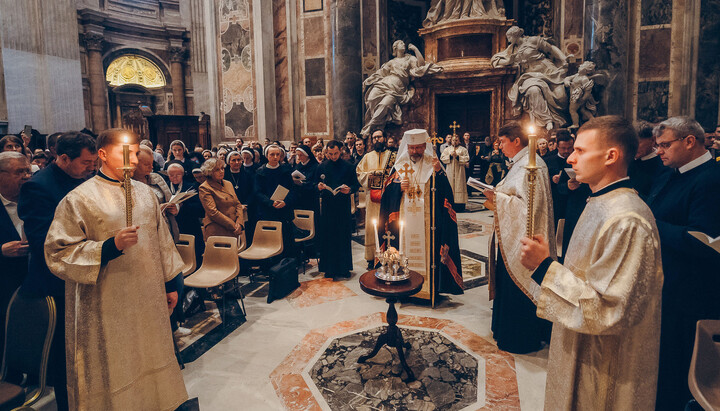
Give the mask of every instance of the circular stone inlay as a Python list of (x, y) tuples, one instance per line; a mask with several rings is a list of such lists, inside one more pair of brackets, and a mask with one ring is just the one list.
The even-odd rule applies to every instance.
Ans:
[(405, 378), (396, 350), (383, 347), (377, 355), (363, 364), (358, 364), (357, 359), (371, 350), (384, 327), (379, 327), (332, 340), (310, 371), (310, 376), (330, 408), (336, 410), (379, 409), (442, 410), (459, 410), (478, 401), (478, 360), (438, 332), (401, 328), (405, 342), (412, 344), (405, 352), (407, 363), (416, 375), (417, 381), (406, 383), (400, 378)]

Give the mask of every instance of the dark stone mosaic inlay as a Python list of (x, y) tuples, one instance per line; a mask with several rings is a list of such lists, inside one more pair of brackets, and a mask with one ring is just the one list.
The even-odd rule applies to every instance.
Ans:
[(410, 343), (411, 347), (405, 354), (408, 364), (418, 380), (406, 383), (402, 380), (405, 376), (394, 348), (383, 347), (377, 355), (363, 364), (357, 364), (358, 358), (371, 350), (384, 327), (379, 327), (333, 340), (311, 369), (310, 376), (332, 410), (404, 409), (409, 410), (458, 410), (477, 402), (478, 362), (476, 358), (439, 333), (435, 332), (409, 329), (401, 329), (405, 341)]

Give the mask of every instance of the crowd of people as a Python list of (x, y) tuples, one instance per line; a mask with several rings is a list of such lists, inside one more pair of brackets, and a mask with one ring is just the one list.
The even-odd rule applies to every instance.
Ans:
[[(136, 207), (144, 206), (135, 227), (113, 222), (121, 217), (97, 203), (120, 201), (118, 186), (124, 184), (116, 166), (121, 159), (120, 139), (133, 133), (113, 128), (96, 136), (89, 131), (57, 133), (44, 137), (36, 133), (4, 136), (0, 141), (0, 240), (4, 272), (0, 289), (0, 310), (4, 313), (16, 288), (28, 296), (53, 296), (61, 320), (70, 309), (74, 316), (110, 315), (106, 306), (101, 313), (80, 310), (76, 304), (84, 302), (94, 306), (128, 284), (121, 282), (95, 290), (102, 281), (97, 270), (124, 270), (113, 262), (133, 255), (137, 262), (146, 258), (131, 249), (140, 242), (160, 257), (145, 266), (155, 268), (157, 280), (150, 286), (164, 288), (169, 314), (147, 318), (147, 325), (159, 330), (167, 320), (176, 335), (187, 334), (182, 306), (183, 282), (176, 249), (169, 253), (163, 246), (178, 241), (180, 233), (195, 236), (198, 267), (202, 260), (205, 240), (212, 236), (240, 237), (250, 246), (258, 220), (282, 222), (284, 257), (298, 256), (294, 239), (307, 234), (293, 224), (295, 210), (314, 211), (317, 236), (316, 246), (310, 255), (319, 259), (319, 270), (333, 279), (348, 278), (353, 267), (350, 237), (364, 218), (352, 218), (353, 204), (365, 203), (365, 222), (380, 218), (382, 191), (391, 184), (401, 182), (393, 167), (401, 140), (378, 129), (365, 139), (349, 131), (343, 141), (307, 137), (286, 147), (281, 142), (237, 141), (208, 148), (197, 146), (190, 151), (181, 140), (172, 141), (166, 151), (148, 140), (136, 141), (131, 151)], [(716, 210), (720, 197), (717, 161), (720, 150), (719, 132), (705, 133), (695, 120), (676, 116), (656, 125), (642, 123), (636, 124), (637, 147), (625, 144), (621, 156), (628, 176), (620, 186), (632, 187), (651, 210), (658, 235), (642, 241), (660, 243), (662, 259), (662, 314), (652, 330), (659, 333), (658, 405), (667, 404), (669, 410), (690, 398), (686, 380), (697, 319), (720, 317), (719, 283), (712, 270), (719, 265), (718, 254), (689, 236), (688, 231), (700, 231), (712, 237), (720, 236), (720, 221)], [(583, 139), (562, 128), (536, 143), (542, 178), (548, 222), (540, 228), (553, 261), (583, 265), (577, 259), (577, 231), (587, 230), (588, 222), (581, 218), (586, 208), (599, 212), (591, 200), (605, 189), (587, 181), (593, 170), (577, 170), (578, 157), (588, 155), (587, 138)], [(527, 138), (516, 124), (501, 128), (499, 136), (474, 142), (469, 134), (448, 137), (435, 153), (446, 168), (454, 210), (461, 211), (468, 200), (466, 180), (470, 174), (498, 188), (484, 193), (498, 210), (513, 208), (502, 193), (518, 178), (513, 168), (527, 153)], [(509, 261), (501, 252), (491, 293), (495, 295), (492, 330), (500, 348), (515, 353), (534, 352), (550, 341), (550, 321), (581, 333), (602, 335), (606, 329), (570, 325), (554, 313), (538, 316), (544, 310), (536, 310), (540, 295), (533, 295), (516, 284), (521, 261)], [(66, 335), (88, 332), (95, 340), (72, 341), (84, 344), (105, 344), (107, 336), (94, 329), (65, 329), (78, 324), (60, 320), (57, 326), (50, 354), (50, 385), (54, 386), (59, 409), (67, 409), (98, 390), (82, 373), (66, 371)], [(523, 266), (534, 268), (526, 272), (540, 285), (549, 275), (566, 276), (543, 259), (539, 267), (524, 254), (543, 254), (518, 238), (514, 254), (523, 246)], [(377, 246), (372, 230), (365, 230), (365, 260), (373, 268)], [(140, 225), (153, 220), (152, 236), (139, 235)], [(599, 306), (612, 284), (597, 284)], [(640, 297), (631, 293), (613, 297), (619, 305)], [(198, 192), (180, 204), (172, 201), (179, 193)], [(556, 229), (562, 233), (556, 247), (550, 246)], [(625, 127), (611, 123), (596, 126), (601, 130)], [(3, 345), (4, 314), (0, 323), (0, 353)], [(93, 217), (104, 223), (96, 226), (82, 224)], [(557, 304), (559, 290), (546, 303)], [(157, 347), (167, 361), (167, 347)], [(638, 311), (660, 302), (651, 300)], [(183, 392), (173, 392), (174, 399), (183, 398)], [(504, 233), (506, 245), (513, 234)], [(518, 215), (507, 214), (516, 224)], [(80, 264), (84, 270), (68, 269)], [(178, 375), (164, 376), (172, 382)], [(357, 198), (362, 187), (365, 198)], [(592, 262), (582, 270), (593, 270)], [(648, 281), (659, 281), (648, 273)]]

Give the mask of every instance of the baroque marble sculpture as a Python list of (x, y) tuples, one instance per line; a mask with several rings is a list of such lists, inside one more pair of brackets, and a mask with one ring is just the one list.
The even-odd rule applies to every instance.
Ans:
[(426, 18), (423, 22), (423, 27), (428, 27), (448, 21), (471, 18), (505, 19), (505, 11), (503, 7), (498, 7), (495, 0), (435, 0), (427, 14)]
[(384, 129), (388, 122), (400, 125), (402, 121), (402, 114), (401, 105), (408, 103), (414, 95), (415, 90), (411, 83), (413, 79), (436, 73), (442, 72), (442, 67), (430, 62), (426, 62), (419, 50), (413, 45), (409, 43), (408, 48), (414, 55), (406, 53), (406, 45), (402, 40), (398, 40), (393, 43), (393, 54), (394, 58), (390, 60), (363, 82), (364, 98), (366, 109), (364, 120), (364, 126), (360, 133), (364, 136), (369, 135), (373, 130)]
[(580, 65), (576, 74), (566, 77), (564, 83), (569, 93), (569, 105), (568, 109), (572, 120), (571, 128), (576, 128), (580, 126), (581, 119), (586, 121), (597, 116), (597, 102), (593, 96), (592, 91), (596, 80), (605, 80), (607, 76), (603, 73), (595, 73), (595, 64), (590, 61), (585, 61)]

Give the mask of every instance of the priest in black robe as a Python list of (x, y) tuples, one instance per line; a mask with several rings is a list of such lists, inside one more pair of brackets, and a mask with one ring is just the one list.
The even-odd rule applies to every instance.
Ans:
[[(287, 164), (280, 164), (280, 160), (285, 156), (284, 150), (276, 145), (270, 145), (266, 147), (265, 152), (268, 162), (256, 170), (255, 181), (255, 200), (258, 206), (258, 220), (277, 221), (282, 222), (283, 240), (284, 247), (283, 256), (292, 255), (294, 248), (293, 224), (295, 201), (295, 196), (291, 174), (293, 169)], [(289, 191), (283, 200), (271, 200), (278, 186), (282, 186)]]
[[(351, 236), (353, 230), (351, 208), (351, 194), (357, 191), (360, 186), (353, 166), (340, 158), (341, 143), (333, 139), (327, 146), (326, 161), (317, 167), (317, 173), (319, 180), (314, 189), (320, 193), (320, 215), (318, 221), (318, 231), (320, 256), (319, 271), (325, 273), (325, 277), (334, 278), (343, 277), (348, 279), (353, 268)], [(340, 190), (335, 193), (328, 190)]]
[(654, 214), (660, 237), (663, 272), (665, 276), (662, 293), (662, 314), (657, 399), (657, 409), (681, 410), (692, 397), (688, 387), (688, 373), (694, 345), (696, 321), (703, 319), (720, 319), (720, 276), (717, 271), (720, 266), (720, 254), (693, 237), (689, 232), (697, 231), (713, 238), (720, 236), (720, 214), (717, 209), (720, 202), (720, 168), (704, 145), (704, 130), (696, 121), (686, 117), (674, 117), (660, 123), (655, 129), (657, 152), (664, 165), (670, 169), (656, 180), (646, 201)]
[[(425, 130), (416, 129), (407, 131), (404, 135), (397, 153), (397, 159), (390, 178), (392, 182), (386, 187), (381, 199), (380, 216), (378, 223), (380, 249), (384, 251), (390, 246), (401, 249), (409, 261), (409, 268), (420, 273), (425, 279), (422, 289), (414, 297), (430, 301), (433, 306), (440, 293), (453, 294), (463, 294), (463, 284), (456, 214), (452, 207), (454, 201), (452, 189)], [(400, 248), (400, 221), (403, 221), (403, 244)], [(369, 220), (366, 225), (367, 229), (373, 230), (373, 223)], [(424, 239), (424, 241), (412, 241), (412, 237)]]
[(655, 144), (655, 138), (653, 132), (653, 127), (648, 123), (642, 122), (637, 128), (639, 140), (638, 152), (628, 171), (629, 176), (633, 186), (641, 197), (641, 198), (646, 199), (650, 192), (654, 180), (658, 178), (666, 169), (654, 148)]

